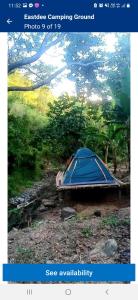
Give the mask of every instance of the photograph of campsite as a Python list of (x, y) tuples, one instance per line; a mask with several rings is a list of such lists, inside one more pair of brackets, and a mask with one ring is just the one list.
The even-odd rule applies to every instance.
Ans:
[(8, 247), (8, 256), (10, 264), (52, 264), (57, 263), (116, 264), (130, 264), (130, 33), (124, 33), (40, 33), (17, 33), (8, 34), (8, 142), (8, 187), (9, 191), (8, 208), (8, 228), (9, 232)]

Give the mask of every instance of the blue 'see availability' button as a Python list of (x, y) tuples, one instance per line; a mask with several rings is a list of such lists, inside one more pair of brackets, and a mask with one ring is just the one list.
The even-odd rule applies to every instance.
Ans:
[(114, 282), (128, 282), (135, 281), (135, 264), (3, 264), (3, 281), (23, 282), (21, 281), (28, 282), (32, 281), (53, 282), (90, 282), (90, 281), (94, 282), (98, 281), (99, 282), (109, 282), (107, 281)]

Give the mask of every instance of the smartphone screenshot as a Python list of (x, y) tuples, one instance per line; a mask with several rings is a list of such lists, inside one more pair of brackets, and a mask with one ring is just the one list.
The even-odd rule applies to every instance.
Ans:
[(138, 258), (138, 216), (137, 191), (138, 147), (137, 143), (138, 113), (138, 25), (137, 21), (138, 11), (138, 4), (137, 0), (99, 1), (88, 0), (72, 1), (59, 0), (17, 1), (5, 0), (0, 9), (0, 150), (0, 189), (1, 193), (0, 226), (0, 299), (8, 298), (21, 299), (71, 299), (112, 299), (123, 298), (136, 300), (138, 293), (138, 274), (137, 270)]

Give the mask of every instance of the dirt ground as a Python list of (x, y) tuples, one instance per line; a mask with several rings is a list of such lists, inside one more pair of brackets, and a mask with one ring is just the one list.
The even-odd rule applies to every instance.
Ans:
[[(123, 194), (120, 201), (117, 193), (112, 191), (104, 193), (90, 195), (88, 200), (85, 194), (85, 198), (77, 196), (76, 201), (71, 201), (62, 205), (65, 206), (72, 206), (77, 212), (75, 216), (65, 221), (61, 219), (61, 213), (62, 207), (49, 208), (48, 210), (39, 214), (39, 217), (32, 222), (31, 226), (21, 229), (13, 228), (9, 233), (9, 263), (39, 263), (43, 264), (48, 263), (129, 263), (130, 259), (130, 200), (128, 194)], [(113, 239), (117, 242), (117, 249), (112, 257), (104, 254), (103, 251), (103, 244), (107, 241)]]

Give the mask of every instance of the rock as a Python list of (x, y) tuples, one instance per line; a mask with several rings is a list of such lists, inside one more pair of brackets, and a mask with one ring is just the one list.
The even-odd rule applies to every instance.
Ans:
[(48, 207), (55, 207), (56, 206), (55, 201), (54, 201), (51, 199), (43, 199), (42, 202), (43, 206)]
[(10, 264), (14, 264), (15, 263), (15, 259), (14, 258), (10, 258), (9, 261)]
[(109, 257), (113, 256), (116, 252), (118, 247), (117, 243), (115, 239), (110, 239), (106, 241), (104, 246), (103, 249), (104, 253)]
[(46, 208), (43, 204), (36, 210), (39, 212), (44, 212), (48, 210), (48, 208)]
[(13, 226), (13, 231), (16, 232), (18, 232), (18, 229), (14, 227)]
[(100, 216), (102, 215), (100, 210), (96, 210), (94, 213), (94, 216), (98, 217), (102, 217)]
[(104, 241), (102, 240), (100, 241), (96, 244), (94, 249), (90, 252), (90, 255), (92, 259), (100, 255), (101, 255), (101, 252), (103, 254)]
[(70, 207), (64, 207), (63, 209), (62, 207), (61, 213), (61, 217), (62, 219), (66, 219), (72, 217), (76, 215), (76, 210)]
[(23, 231), (21, 232), (28, 233), (30, 232), (30, 228), (25, 228), (21, 230)]
[(56, 201), (58, 198), (57, 194), (55, 195), (49, 195), (50, 202), (51, 201)]
[(114, 239), (110, 239), (106, 241), (102, 240), (98, 242), (95, 246), (95, 247), (90, 253), (91, 260), (97, 260), (97, 261), (101, 259), (102, 258), (111, 257), (116, 253), (118, 246), (117, 247), (117, 243)]
[(46, 264), (53, 264), (55, 262), (52, 260), (48, 260), (47, 259)]
[(118, 214), (118, 216), (119, 218), (124, 220), (126, 218), (130, 218), (130, 207), (125, 207), (127, 208), (123, 208), (119, 209)]
[(130, 257), (130, 249), (126, 249), (126, 250), (121, 251), (120, 255), (120, 259), (121, 263), (128, 264), (126, 263), (130, 263), (131, 258)]
[(31, 188), (29, 188), (18, 197), (10, 198), (9, 200), (9, 204), (12, 205), (16, 206), (18, 205), (22, 205), (28, 202), (29, 204), (29, 202), (38, 200), (38, 198), (42, 196), (42, 195), (45, 191), (47, 187), (46, 182), (42, 180), (41, 182), (35, 183), (33, 187)]
[(14, 238), (13, 240), (9, 240), (8, 243), (8, 244), (12, 244), (14, 242)]

